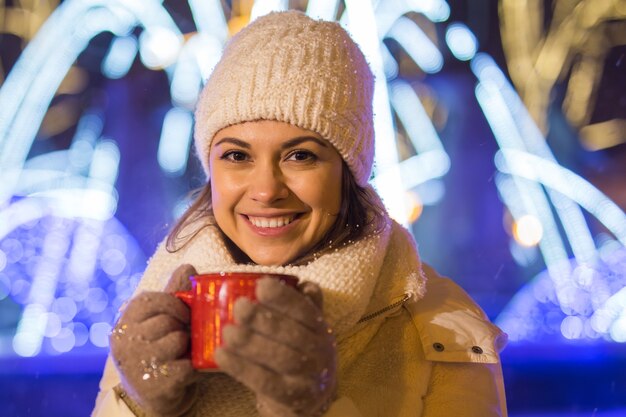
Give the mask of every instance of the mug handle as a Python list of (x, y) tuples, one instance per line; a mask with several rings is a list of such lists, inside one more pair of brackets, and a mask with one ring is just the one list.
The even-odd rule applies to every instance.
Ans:
[(192, 307), (193, 299), (194, 297), (192, 292), (190, 291), (177, 291), (173, 293), (174, 296), (184, 302), (187, 306)]

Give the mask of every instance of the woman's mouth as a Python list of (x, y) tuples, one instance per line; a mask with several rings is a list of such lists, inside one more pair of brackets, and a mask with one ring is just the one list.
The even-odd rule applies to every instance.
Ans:
[(285, 226), (291, 223), (297, 215), (290, 215), (288, 216), (264, 217), (247, 216), (248, 220), (255, 226), (261, 228), (277, 228)]

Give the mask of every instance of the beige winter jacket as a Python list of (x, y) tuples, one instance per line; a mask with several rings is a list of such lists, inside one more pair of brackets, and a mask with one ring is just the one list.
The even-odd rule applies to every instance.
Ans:
[[(281, 271), (316, 280), (323, 288), (332, 287), (337, 276), (342, 277), (373, 276), (372, 285), (360, 284), (359, 290), (351, 300), (349, 289), (343, 298), (353, 307), (328, 315), (327, 320), (337, 328), (345, 329), (338, 337), (339, 369), (339, 396), (324, 417), (367, 417), (371, 416), (432, 417), (460, 416), (465, 417), (507, 416), (499, 353), (506, 342), (506, 335), (488, 321), (484, 313), (459, 286), (449, 279), (440, 277), (433, 269), (420, 262), (412, 239), (402, 227), (394, 223), (384, 234), (338, 251), (340, 256), (298, 270), (286, 269)], [(221, 247), (215, 234), (204, 230), (185, 251), (169, 254), (161, 246), (150, 263), (139, 289), (159, 290), (157, 282), (164, 281), (175, 267), (185, 261), (204, 271), (218, 264), (225, 269)], [(196, 411), (197, 416), (255, 416), (254, 395), (244, 387), (225, 375), (217, 373), (207, 376), (201, 384), (201, 394)], [(134, 415), (113, 389), (121, 380), (111, 361), (107, 360), (93, 416), (130, 416)], [(353, 310), (361, 313), (353, 324), (344, 319)], [(207, 253), (220, 253), (220, 259), (206, 260)], [(203, 248), (194, 255), (194, 246)], [(379, 261), (371, 254), (381, 253)], [(364, 269), (359, 271), (345, 270), (351, 268)]]

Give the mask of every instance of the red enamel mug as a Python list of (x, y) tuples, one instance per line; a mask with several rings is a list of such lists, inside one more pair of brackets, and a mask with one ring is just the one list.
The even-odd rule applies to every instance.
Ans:
[(215, 350), (222, 345), (222, 330), (224, 326), (234, 323), (233, 312), (234, 302), (242, 296), (254, 301), (256, 300), (255, 291), (257, 280), (266, 277), (275, 278), (295, 288), (298, 282), (298, 278), (294, 276), (277, 274), (240, 272), (220, 272), (194, 275), (189, 278), (192, 283), (192, 289), (188, 291), (178, 291), (173, 294), (187, 304), (191, 310), (191, 357), (193, 368), (202, 371), (214, 371), (217, 367), (214, 358)]

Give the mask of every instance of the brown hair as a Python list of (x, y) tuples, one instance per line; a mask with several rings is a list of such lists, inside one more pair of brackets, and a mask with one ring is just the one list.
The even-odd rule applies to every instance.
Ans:
[[(347, 165), (343, 161), (342, 168), (342, 196), (340, 210), (334, 224), (324, 237), (297, 262), (299, 263), (326, 250), (349, 244), (358, 240), (368, 233), (378, 233), (384, 226), (386, 215), (384, 207), (372, 189), (359, 186), (354, 178)], [(166, 247), (169, 252), (175, 252), (181, 249), (196, 235), (205, 227), (214, 225), (218, 227), (213, 217), (211, 202), (211, 191), (210, 180), (204, 186), (196, 190), (193, 194), (194, 201), (173, 227), (167, 238)], [(182, 234), (186, 227), (196, 223), (202, 223), (196, 228), (192, 228), (188, 234)]]

